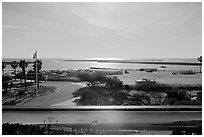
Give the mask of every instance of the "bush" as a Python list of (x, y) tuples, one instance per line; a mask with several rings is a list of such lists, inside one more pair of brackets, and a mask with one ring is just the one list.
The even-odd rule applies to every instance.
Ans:
[(173, 98), (167, 98), (165, 101), (165, 105), (175, 105), (177, 101), (177, 99)]
[(135, 89), (141, 91), (161, 91), (165, 92), (172, 89), (170, 86), (164, 84), (156, 83), (150, 83), (146, 82), (148, 83), (143, 82), (145, 83), (141, 83), (137, 85), (136, 85)]
[(151, 98), (151, 97), (148, 93), (141, 91), (142, 92), (137, 92), (133, 94), (133, 96), (132, 100), (134, 103), (134, 105), (146, 105), (150, 104)]
[(17, 94), (17, 96), (21, 96), (25, 94), (25, 91), (24, 90), (20, 90)]
[(117, 105), (122, 105), (124, 100), (127, 100), (129, 95), (130, 94), (124, 91), (119, 91), (117, 92), (112, 92), (112, 97), (114, 100), (114, 104)]
[(189, 94), (184, 90), (179, 90), (175, 89), (175, 90), (168, 91), (167, 94), (167, 98), (175, 98), (177, 100), (190, 100), (191, 99)]
[(122, 89), (123, 87), (123, 82), (119, 80), (116, 76), (112, 77), (108, 77), (102, 72), (96, 72), (92, 73), (86, 72), (82, 72), (78, 74), (78, 76), (81, 80), (82, 81), (86, 81), (90, 83), (91, 83), (92, 86), (96, 86), (95, 85), (100, 83), (105, 84), (106, 84), (106, 86), (111, 88)]
[(90, 72), (82, 72), (78, 74), (78, 76), (81, 80), (82, 81), (86, 81), (91, 83), (93, 87), (95, 84), (101, 83), (104, 83), (106, 79), (106, 75), (104, 73), (100, 72), (88, 73)]
[(123, 87), (123, 83), (124, 82), (120, 81), (116, 76), (112, 78), (111, 77), (107, 77), (106, 80), (106, 86), (111, 87), (109, 88), (122, 89)]
[(197, 95), (197, 100), (202, 102), (202, 92), (198, 92)]
[(75, 97), (81, 97), (78, 99), (74, 101), (78, 104), (76, 105), (112, 105), (112, 97), (110, 95), (109, 91), (103, 88), (93, 87), (89, 87), (91, 88), (82, 88), (74, 92), (73, 95)]
[(125, 90), (129, 91), (133, 89), (132, 87), (126, 84), (124, 87)]

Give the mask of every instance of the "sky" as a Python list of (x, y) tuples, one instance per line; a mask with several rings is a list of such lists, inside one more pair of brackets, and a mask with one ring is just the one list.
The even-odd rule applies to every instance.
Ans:
[(202, 54), (202, 2), (191, 2), (171, 3), (167, 2), (163, 3), (155, 2), (148, 2), (144, 3), (134, 2), (133, 3), (127, 2), (122, 3), (118, 2), (108, 3), (100, 2), (102, 3), (80, 3), (82, 2), (73, 3), (69, 2), (65, 3), (56, 3), (52, 2), (48, 3), (32, 3), (30, 2), (26, 3), (16, 2), (18, 3), (8, 2), (10, 3), (3, 2), (2, 7), (2, 54), (3, 58), (32, 58), (34, 51), (37, 50), (39, 58), (124, 58), (128, 59), (135, 58), (196, 58)]

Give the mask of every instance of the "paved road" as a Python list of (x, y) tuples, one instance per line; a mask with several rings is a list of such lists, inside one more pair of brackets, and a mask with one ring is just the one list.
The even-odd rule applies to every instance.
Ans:
[(54, 86), (59, 88), (59, 91), (54, 93), (52, 93), (48, 95), (42, 96), (35, 98), (28, 102), (23, 105), (25, 106), (29, 106), (44, 107), (51, 106), (56, 104), (61, 103), (66, 101), (66, 106), (75, 106), (75, 104), (71, 101), (73, 100), (73, 96), (72, 93), (76, 90), (82, 87), (82, 86), (70, 83), (71, 82), (46, 82), (41, 84), (43, 85), (41, 86)]

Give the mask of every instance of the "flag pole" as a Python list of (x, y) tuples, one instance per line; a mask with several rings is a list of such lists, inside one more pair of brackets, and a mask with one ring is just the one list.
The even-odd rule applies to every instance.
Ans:
[(37, 49), (36, 52), (36, 97), (38, 97), (38, 88), (39, 90), (38, 85), (38, 72), (37, 59)]

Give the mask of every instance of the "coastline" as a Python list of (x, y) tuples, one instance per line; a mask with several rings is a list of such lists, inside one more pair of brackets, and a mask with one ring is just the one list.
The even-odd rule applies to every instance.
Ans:
[(79, 59), (66, 59), (64, 60), (57, 60), (60, 61), (75, 62), (92, 62), (107, 63), (123, 63), (138, 64), (151, 64), (166, 65), (184, 65), (197, 66), (202, 65), (202, 63), (192, 62), (176, 61), (172, 61), (156, 60), (107, 60), (109, 59), (105, 60), (96, 60), (98, 59), (93, 60)]

